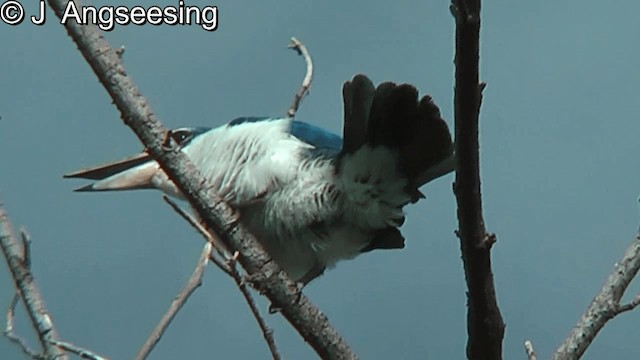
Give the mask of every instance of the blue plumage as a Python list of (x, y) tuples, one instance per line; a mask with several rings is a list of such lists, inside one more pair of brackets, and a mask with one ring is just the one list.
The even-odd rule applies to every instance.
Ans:
[(340, 152), (342, 145), (342, 138), (335, 134), (321, 128), (305, 122), (295, 121), (291, 121), (290, 131), (292, 135), (304, 142), (314, 146), (316, 153), (328, 156), (335, 156)]
[[(239, 212), (241, 221), (257, 238), (274, 259), (295, 280), (306, 283), (337, 262), (372, 250), (402, 248), (405, 242), (398, 228), (404, 220), (403, 207), (421, 197), (418, 187), (451, 171), (454, 164), (450, 134), (435, 105), (427, 95), (419, 101), (417, 92), (413, 86), (384, 83), (375, 88), (369, 79), (362, 75), (357, 75), (343, 87), (345, 111), (344, 142), (341, 137), (311, 124), (286, 118), (248, 117), (238, 118), (219, 128), (185, 128), (173, 130), (172, 136), (217, 193)], [(178, 198), (183, 196), (154, 161), (144, 153), (118, 162), (82, 170), (66, 176), (98, 180), (79, 191), (101, 191), (155, 188)]]
[[(335, 134), (314, 125), (304, 122), (293, 120), (290, 125), (289, 130), (291, 134), (302, 141), (314, 146), (316, 149), (336, 154), (341, 150), (342, 144), (342, 138)], [(280, 119), (267, 117), (239, 117), (229, 122), (227, 126), (235, 126), (265, 121), (274, 121)]]
[(243, 124), (259, 122), (264, 121), (268, 121), (275, 120), (274, 118), (268, 117), (264, 117), (253, 116), (249, 117), (239, 117), (232, 120), (226, 125), (230, 127), (231, 127)]

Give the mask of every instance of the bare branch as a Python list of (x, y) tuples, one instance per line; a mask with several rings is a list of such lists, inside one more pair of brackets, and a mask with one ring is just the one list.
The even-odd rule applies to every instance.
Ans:
[(65, 351), (73, 353), (84, 359), (97, 360), (108, 360), (108, 358), (103, 357), (93, 352), (83, 348), (81, 348), (71, 343), (53, 340), (49, 340), (53, 345), (57, 346)]
[(629, 304), (620, 305), (621, 299), (630, 283), (637, 274), (640, 267), (640, 234), (638, 234), (626, 251), (623, 257), (614, 267), (607, 280), (586, 311), (567, 337), (551, 358), (555, 360), (576, 359), (581, 357), (606, 323), (620, 313), (634, 309), (640, 302), (640, 297), (636, 296)]
[[(204, 178), (183, 153), (176, 148), (166, 149), (163, 145), (163, 140), (168, 131), (158, 120), (151, 108), (128, 75), (121, 60), (104, 39), (96, 25), (80, 25), (72, 19), (67, 19), (64, 26), (120, 111), (123, 120), (136, 134), (148, 151), (189, 202), (203, 222), (216, 233), (229, 249), (238, 250), (241, 254), (239, 261), (252, 277), (253, 285), (277, 307), (282, 309), (281, 313), (323, 359), (352, 359), (357, 358), (348, 345), (330, 324), (328, 318), (299, 291), (297, 286), (279, 266), (269, 256), (255, 238), (238, 220), (237, 213), (208, 187)], [(67, 1), (63, 0), (48, 0), (49, 4), (58, 18), (62, 18)], [(79, 1), (74, 2), (80, 6)]]
[(9, 340), (17, 345), (21, 350), (24, 354), (31, 358), (36, 359), (45, 359), (44, 355), (40, 354), (35, 351), (30, 349), (26, 342), (26, 341), (13, 333), (15, 312), (15, 308), (20, 298), (16, 292), (13, 297), (7, 310), (6, 317), (6, 324), (4, 334)]
[(460, 239), (462, 256), (468, 292), (467, 333), (468, 331), (467, 354), (468, 359), (502, 359), (502, 344), (505, 326), (497, 302), (491, 266), (490, 250), (495, 240), (495, 235), (487, 233), (483, 220), (480, 181), (478, 126), (481, 101), (481, 91), (484, 86), (479, 81), (479, 62), (480, 0), (453, 0), (450, 9), (456, 20), (455, 87), (454, 103), (455, 107), (455, 150), (457, 162), (454, 190), (457, 200), (459, 229), (457, 233)]
[[(211, 243), (214, 249), (222, 256), (229, 259), (229, 252), (224, 244), (218, 238), (211, 236), (210, 232), (199, 222), (195, 219), (188, 213), (181, 208), (177, 203), (167, 196), (163, 194), (163, 200), (170, 205), (171, 208), (177, 213), (204, 237), (207, 241)], [(229, 267), (225, 265), (222, 266), (217, 262), (214, 263), (229, 275), (231, 275)]]
[(160, 340), (166, 330), (179, 311), (184, 305), (188, 299), (202, 283), (202, 279), (205, 268), (209, 260), (212, 248), (212, 244), (208, 241), (204, 247), (194, 270), (185, 287), (176, 297), (172, 302), (168, 310), (154, 329), (134, 359), (139, 360), (146, 359), (151, 352)]
[(278, 360), (281, 358), (276, 345), (273, 335), (273, 331), (269, 328), (264, 319), (261, 315), (250, 292), (238, 271), (236, 266), (237, 256), (235, 256), (229, 260), (229, 266), (231, 270), (231, 275), (242, 294), (259, 326), (266, 342), (268, 346), (273, 359)]
[(296, 93), (293, 102), (291, 106), (287, 112), (287, 117), (294, 118), (296, 113), (303, 98), (309, 91), (313, 76), (313, 63), (310, 55), (305, 45), (296, 38), (292, 37), (288, 48), (295, 50), (299, 55), (303, 56), (306, 64), (306, 74), (300, 87)]
[(616, 307), (616, 315), (618, 315), (624, 312), (630, 311), (634, 309), (638, 306), (640, 305), (640, 295), (636, 295), (636, 297), (630, 302), (626, 304), (622, 304)]
[[(205, 228), (189, 214), (187, 213), (170, 198), (163, 194), (163, 198), (172, 208), (175, 211), (193, 227), (207, 240), (207, 242), (211, 243), (220, 255), (228, 259), (231, 256), (227, 256), (225, 252), (218, 247), (218, 244), (221, 244), (223, 248), (225, 244), (223, 244), (212, 236), (209, 231)], [(230, 267), (224, 262), (219, 259), (212, 253), (209, 257), (210, 261), (212, 262), (219, 268), (228, 275), (232, 276)]]
[[(212, 253), (209, 255), (209, 259), (229, 276), (233, 278), (244, 297), (251, 311), (256, 319), (266, 341), (274, 360), (280, 359), (273, 335), (272, 331), (261, 316), (250, 293), (238, 271), (236, 265), (239, 254), (235, 251), (234, 256), (225, 256), (229, 260), (225, 263), (220, 260)], [(217, 236), (204, 227), (175, 203), (175, 202), (164, 194), (163, 199), (179, 214), (203, 236), (209, 244), (221, 243)]]
[[(30, 268), (27, 265), (26, 259), (30, 253), (29, 249), (21, 249), (14, 235), (6, 212), (0, 202), (0, 245), (10, 270), (16, 288), (21, 297), (44, 352), (43, 356), (46, 358), (64, 359), (68, 358), (61, 349), (51, 344), (50, 341), (58, 338), (57, 332), (54, 325), (51, 317), (46, 308), (42, 297), (36, 284)], [(28, 245), (28, 238), (29, 237), (22, 237), (27, 239), (24, 243)]]
[(537, 360), (537, 357), (533, 348), (531, 341), (527, 340), (524, 344), (525, 350), (527, 354), (528, 360)]

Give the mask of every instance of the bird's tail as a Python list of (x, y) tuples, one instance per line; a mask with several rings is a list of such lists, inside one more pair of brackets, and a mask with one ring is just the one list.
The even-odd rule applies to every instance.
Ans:
[(407, 84), (397, 85), (391, 82), (382, 83), (376, 88), (365, 75), (356, 75), (351, 81), (347, 81), (343, 87), (344, 114), (343, 147), (338, 162), (338, 172), (349, 198), (352, 214), (358, 218), (352, 220), (370, 229), (383, 231), (383, 238), (395, 238), (392, 242), (381, 240), (369, 247), (378, 248), (402, 247), (401, 236), (395, 227), (401, 225), (404, 218), (401, 208), (408, 203), (416, 201), (423, 196), (418, 189), (423, 185), (454, 170), (455, 166), (451, 136), (447, 125), (430, 96), (418, 97), (418, 92), (414, 86)]
[(429, 95), (418, 98), (418, 92), (414, 86), (407, 84), (397, 85), (391, 82), (384, 82), (376, 88), (365, 75), (356, 75), (351, 81), (347, 81), (343, 87), (344, 113), (344, 137), (343, 154), (352, 154), (365, 147), (373, 149), (385, 149), (394, 153), (397, 159), (397, 170), (409, 180), (410, 192), (427, 183), (454, 170), (455, 162), (451, 137), (447, 124), (442, 118), (439, 110)]

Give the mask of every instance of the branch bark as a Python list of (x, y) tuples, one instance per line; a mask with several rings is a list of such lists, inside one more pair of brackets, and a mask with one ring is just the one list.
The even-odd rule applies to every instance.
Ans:
[[(221, 270), (231, 277), (235, 281), (238, 288), (241, 292), (260, 328), (274, 360), (280, 360), (281, 358), (276, 345), (272, 330), (267, 326), (265, 321), (261, 315), (250, 292), (240, 274), (236, 266), (237, 256), (237, 251), (233, 255), (228, 255), (223, 251), (218, 251), (218, 254), (228, 259), (224, 262), (220, 260), (212, 253), (209, 254), (209, 260), (215, 264)], [(180, 208), (175, 202), (165, 195), (163, 195), (163, 199), (184, 219), (204, 237), (208, 244), (219, 244), (220, 240), (208, 229), (206, 229), (190, 215)]]
[[(329, 323), (328, 318), (299, 291), (297, 286), (288, 276), (267, 254), (252, 235), (239, 223), (236, 213), (207, 187), (205, 180), (184, 154), (171, 143), (168, 131), (158, 120), (146, 100), (128, 76), (117, 52), (110, 48), (97, 27), (92, 25), (80, 25), (69, 18), (64, 25), (68, 33), (91, 67), (121, 113), (123, 121), (133, 130), (145, 147), (184, 195), (194, 209), (207, 226), (215, 231), (228, 248), (237, 250), (241, 255), (238, 260), (251, 276), (252, 282), (257, 289), (268, 297), (274, 306), (280, 309), (282, 314), (311, 346), (322, 359), (353, 359), (357, 358), (348, 345)], [(62, 0), (48, 0), (49, 4), (57, 16), (61, 19), (68, 1)]]
[(457, 164), (454, 190), (457, 200), (459, 229), (457, 233), (460, 239), (466, 281), (468, 290), (467, 295), (468, 301), (467, 324), (468, 339), (466, 352), (469, 359), (502, 359), (502, 343), (505, 326), (497, 302), (491, 267), (490, 250), (496, 236), (486, 232), (482, 211), (480, 184), (478, 125), (483, 85), (479, 83), (479, 62), (480, 0), (453, 0), (451, 10), (456, 21), (455, 88), (454, 104), (455, 120), (455, 140)]
[(15, 237), (5, 209), (0, 202), (0, 244), (14, 281), (15, 286), (20, 295), (44, 352), (45, 359), (69, 359), (64, 351), (51, 342), (59, 339), (51, 317), (46, 308), (43, 299), (35, 282), (34, 277), (28, 264), (26, 243), (24, 248), (21, 247)]
[(533, 345), (531, 342), (532, 341), (526, 340), (528, 341), (525, 341), (524, 345), (528, 360), (537, 360), (537, 356), (534, 350)]
[(640, 234), (638, 234), (626, 251), (623, 257), (614, 267), (607, 280), (586, 311), (567, 337), (554, 354), (552, 359), (559, 360), (579, 359), (584, 353), (607, 322), (619, 314), (631, 310), (640, 305), (640, 296), (636, 296), (629, 304), (621, 304), (621, 299), (629, 285), (640, 269)]

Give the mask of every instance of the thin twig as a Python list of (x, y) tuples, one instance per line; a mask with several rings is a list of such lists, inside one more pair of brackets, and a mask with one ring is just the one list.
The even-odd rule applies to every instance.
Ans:
[[(272, 331), (266, 324), (259, 312), (250, 292), (238, 271), (236, 264), (239, 255), (237, 251), (233, 256), (226, 256), (227, 262), (223, 262), (212, 253), (210, 254), (209, 259), (229, 276), (233, 278), (246, 301), (252, 313), (256, 319), (274, 360), (280, 359), (273, 335)], [(209, 244), (222, 243), (212, 232), (205, 228), (190, 215), (177, 205), (175, 202), (165, 195), (163, 195), (163, 199), (181, 216), (201, 234)]]
[(484, 87), (479, 81), (480, 0), (453, 0), (450, 9), (456, 20), (455, 83), (454, 105), (455, 109), (455, 150), (457, 161), (454, 191), (456, 196), (460, 243), (467, 287), (468, 310), (467, 317), (467, 359), (502, 359), (502, 344), (505, 326), (498, 306), (491, 266), (491, 246), (495, 241), (495, 235), (487, 233), (482, 214), (482, 203), (480, 183), (479, 146), (479, 115), (482, 96), (481, 92)]
[(278, 360), (281, 358), (276, 345), (272, 329), (270, 329), (261, 315), (249, 290), (247, 287), (245, 282), (239, 273), (236, 266), (237, 260), (237, 252), (236, 256), (232, 257), (229, 262), (229, 266), (231, 270), (231, 275), (246, 301), (250, 309), (260, 328), (264, 338), (268, 346), (273, 359)]
[[(25, 340), (18, 336), (13, 331), (14, 327), (15, 309), (20, 298), (19, 292), (16, 292), (13, 297), (7, 310), (6, 317), (6, 325), (4, 335), (12, 342), (19, 346), (23, 353), (34, 359), (44, 359), (44, 356), (29, 348), (29, 347)], [(29, 235), (23, 227), (20, 232), (22, 243), (22, 257), (24, 265), (29, 269), (31, 268), (30, 246), (31, 244)]]
[(305, 45), (296, 38), (292, 37), (288, 48), (295, 50), (299, 55), (303, 56), (306, 64), (306, 73), (302, 83), (300, 87), (296, 93), (294, 97), (293, 103), (287, 112), (287, 117), (294, 118), (297, 111), (299, 107), (300, 103), (304, 96), (308, 94), (310, 86), (312, 81), (313, 75), (313, 64), (312, 59)]
[(525, 349), (528, 359), (529, 360), (537, 360), (537, 357), (535, 352), (531, 341), (527, 340), (524, 344)]
[(139, 351), (135, 358), (137, 360), (146, 359), (151, 352), (160, 340), (166, 330), (179, 311), (194, 292), (202, 283), (202, 277), (212, 249), (212, 244), (208, 241), (204, 247), (194, 270), (185, 287), (176, 297), (172, 302), (168, 310), (164, 315), (147, 340)]
[(66, 342), (53, 340), (49, 340), (52, 344), (61, 348), (68, 352), (78, 355), (80, 358), (94, 360), (108, 360), (108, 358), (103, 357), (93, 352), (83, 348), (81, 348), (73, 344)]
[(15, 308), (20, 298), (17, 292), (13, 297), (7, 310), (6, 315), (6, 326), (4, 331), (4, 335), (12, 342), (16, 344), (21, 350), (25, 354), (29, 357), (35, 359), (46, 359), (43, 355), (29, 348), (25, 340), (18, 336), (13, 333), (14, 326)]
[[(58, 339), (58, 335), (52, 320), (45, 306), (44, 301), (36, 284), (32, 273), (25, 260), (30, 253), (29, 249), (22, 249), (15, 237), (10, 224), (7, 213), (0, 202), (0, 246), (11, 272), (15, 287), (20, 295), (44, 352), (43, 356), (46, 358), (57, 359), (68, 359), (64, 351), (56, 346), (51, 344), (49, 340), (54, 340)], [(28, 244), (27, 240), (24, 244)]]
[[(219, 254), (225, 258), (230, 257), (229, 252), (224, 244), (217, 238), (212, 237), (209, 232), (200, 222), (193, 218), (193, 216), (188, 213), (183, 209), (174, 201), (169, 197), (167, 195), (163, 195), (163, 200), (177, 213), (204, 237), (205, 237), (208, 242), (212, 243), (213, 247)], [(230, 276), (229, 269), (225, 267), (221, 267), (222, 270), (227, 272)]]
[[(197, 221), (189, 214), (186, 212), (170, 198), (163, 194), (163, 199), (171, 206), (173, 210), (177, 213), (185, 220), (203, 236), (216, 249), (217, 253), (226, 258), (230, 258), (229, 257), (225, 251), (219, 248), (225, 246), (218, 240), (213, 238), (207, 230)], [(224, 262), (219, 259), (211, 252), (209, 259), (219, 268), (228, 275), (232, 276), (230, 267)], [(218, 246), (220, 243), (222, 246)]]
[(626, 304), (624, 304), (618, 305), (615, 311), (616, 315), (618, 315), (624, 312), (630, 311), (634, 309), (640, 305), (640, 295), (636, 295), (636, 297), (630, 302)]
[(640, 304), (640, 299), (637, 295), (629, 304), (620, 305), (621, 299), (629, 285), (640, 269), (640, 234), (638, 234), (627, 249), (623, 257), (614, 267), (607, 280), (586, 311), (567, 337), (553, 355), (552, 360), (576, 359), (580, 358), (607, 322), (619, 314), (633, 309)]
[(209, 258), (210, 261), (214, 263), (217, 267), (227, 274), (227, 275), (232, 276), (232, 275), (231, 271), (227, 263), (223, 261), (218, 258), (212, 253)]

